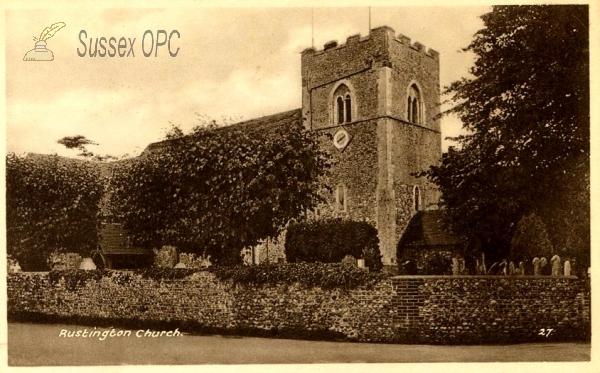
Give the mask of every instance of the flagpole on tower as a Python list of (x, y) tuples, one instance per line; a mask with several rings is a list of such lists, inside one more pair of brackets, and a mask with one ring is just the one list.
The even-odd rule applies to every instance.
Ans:
[(312, 47), (314, 50), (314, 8), (311, 8), (311, 31)]

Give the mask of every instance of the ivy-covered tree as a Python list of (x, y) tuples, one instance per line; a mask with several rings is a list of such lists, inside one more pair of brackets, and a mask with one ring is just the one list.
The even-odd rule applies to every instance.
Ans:
[(54, 155), (31, 155), (23, 157), (10, 152), (6, 158), (6, 205), (7, 253), (19, 261), (22, 268), (29, 271), (48, 270), (46, 260), (53, 251), (60, 249), (85, 255), (97, 245), (99, 205), (103, 190), (98, 168), (92, 162), (68, 159)]
[(111, 203), (114, 220), (122, 222), (137, 244), (151, 246), (174, 245), (182, 250), (211, 256), (211, 261), (216, 264), (232, 264), (241, 262), (240, 250), (255, 245), (265, 238), (275, 237), (290, 219), (298, 217), (321, 201), (322, 180), (329, 166), (329, 157), (320, 149), (317, 134), (304, 130), (300, 121), (273, 128), (248, 128), (232, 126), (219, 128), (215, 126), (197, 127), (188, 136), (176, 127), (166, 141), (159, 143), (155, 150), (146, 153), (134, 161), (121, 164), (115, 168), (111, 184)]
[(458, 146), (443, 154), (441, 166), (429, 169), (428, 176), (440, 189), (443, 195), (441, 205), (447, 209), (454, 230), (470, 238), (472, 246), (479, 246), (493, 259), (506, 258), (517, 224), (524, 217), (534, 213), (544, 221), (554, 248), (559, 252), (570, 251), (589, 263), (590, 234), (589, 167), (590, 136), (589, 99), (589, 56), (588, 7), (584, 5), (494, 6), (491, 12), (482, 16), (485, 27), (476, 33), (472, 42), (465, 50), (475, 53), (475, 63), (470, 72), (472, 76), (453, 83), (446, 89), (454, 105), (449, 111), (461, 119), (468, 134), (454, 138)]

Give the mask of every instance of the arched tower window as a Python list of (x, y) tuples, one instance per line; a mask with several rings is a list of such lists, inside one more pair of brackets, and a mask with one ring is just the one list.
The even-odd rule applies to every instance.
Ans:
[(412, 84), (409, 89), (407, 103), (407, 120), (412, 123), (421, 124), (423, 116), (422, 113), (422, 100), (420, 92), (416, 84)]
[(352, 120), (352, 113), (351, 107), (352, 109), (351, 100), (351, 96), (348, 94), (347, 93), (345, 100), (346, 118), (345, 122), (351, 122)]
[(413, 203), (415, 212), (416, 211), (419, 211), (421, 207), (421, 201), (420, 190), (418, 186), (415, 186), (414, 189), (414, 203)]
[(335, 119), (335, 124), (341, 124), (351, 122), (353, 118), (353, 99), (352, 94), (348, 86), (344, 84), (340, 84), (335, 91), (333, 95), (334, 101), (334, 109), (336, 114)]
[(341, 96), (340, 98), (338, 95), (337, 100), (337, 109), (338, 117), (337, 122), (340, 123), (344, 123), (345, 114), (344, 105), (344, 101)]
[(419, 123), (419, 101), (418, 99), (414, 99), (412, 105), (412, 122), (415, 123)]
[(347, 191), (345, 186), (343, 185), (338, 185), (337, 189), (336, 190), (336, 199), (335, 203), (336, 203), (335, 208), (336, 212), (347, 212)]

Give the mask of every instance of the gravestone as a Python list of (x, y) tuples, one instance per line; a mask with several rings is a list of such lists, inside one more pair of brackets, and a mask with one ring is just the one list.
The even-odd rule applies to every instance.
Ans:
[(560, 276), (561, 262), (561, 260), (559, 256), (558, 255), (554, 255), (551, 259), (552, 273), (550, 274), (554, 277), (556, 277)]
[(541, 262), (539, 258), (535, 257), (532, 262), (534, 267), (534, 275), (537, 276), (541, 275)]
[(95, 270), (96, 268), (96, 266), (91, 258), (87, 257), (89, 258), (84, 258), (80, 265), (79, 269), (90, 270)]
[(22, 270), (19, 264), (16, 260), (12, 259), (9, 259), (8, 264), (8, 272), (11, 273), (17, 273), (22, 271)]
[(519, 275), (523, 276), (524, 274), (525, 276), (525, 264), (522, 260), (520, 263), (519, 261)]
[(571, 265), (569, 260), (566, 260), (564, 263), (564, 276), (570, 276), (571, 274)]
[(500, 275), (507, 275), (507, 264), (506, 260), (502, 260), (502, 261), (499, 265), (499, 269), (497, 274)]
[(357, 260), (351, 255), (347, 255), (342, 259), (342, 263), (349, 264), (351, 264), (355, 266), (357, 265)]
[(459, 275), (460, 271), (459, 267), (459, 263), (458, 258), (454, 258), (453, 256), (452, 261), (452, 272), (454, 276)]

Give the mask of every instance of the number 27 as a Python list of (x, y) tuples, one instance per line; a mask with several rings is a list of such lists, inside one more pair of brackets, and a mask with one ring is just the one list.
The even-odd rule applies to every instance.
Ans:
[(555, 330), (553, 329), (547, 329), (541, 328), (538, 334), (539, 335), (547, 337)]

